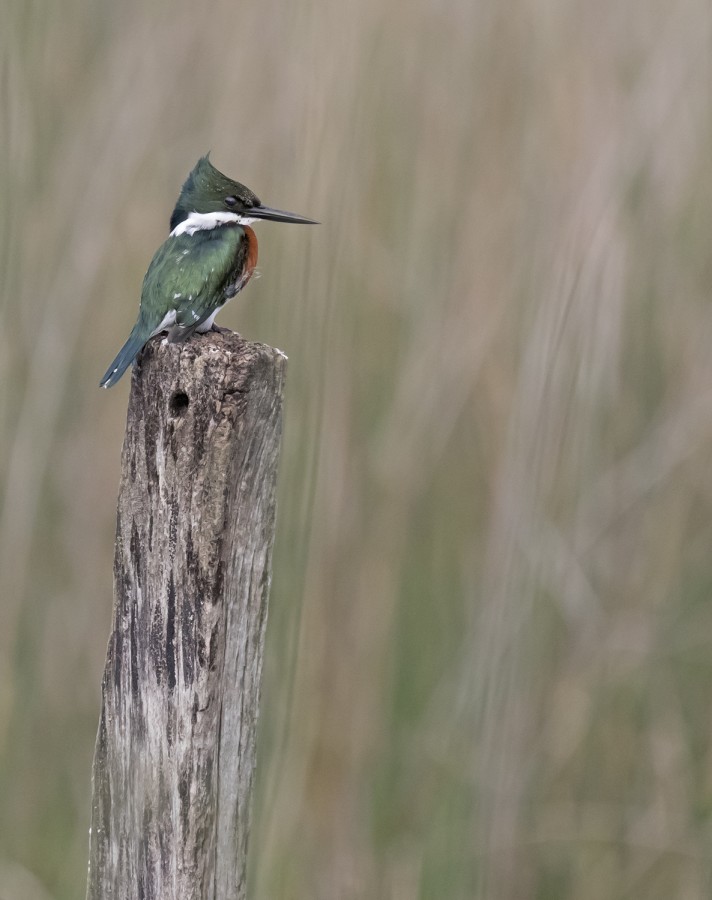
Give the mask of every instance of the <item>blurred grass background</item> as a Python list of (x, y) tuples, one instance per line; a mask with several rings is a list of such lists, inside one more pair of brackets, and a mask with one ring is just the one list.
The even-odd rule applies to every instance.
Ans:
[(284, 349), (290, 362), (251, 863), (252, 897), (266, 898), (470, 898), (562, 900), (705, 898), (712, 895), (712, 103), (712, 14), (708, 3), (454, 0), (347, 4), (163, 0), (6, 0), (0, 7), (0, 892), (2, 900), (68, 900), (84, 894), (91, 764), (111, 603), (115, 500), (129, 378), (106, 394), (97, 381), (133, 325), (143, 272), (166, 230), (178, 189), (198, 156), (211, 148), (216, 166), (252, 187), (265, 202), (321, 219), (319, 229), (260, 226), (262, 277), (222, 313), (221, 323)]

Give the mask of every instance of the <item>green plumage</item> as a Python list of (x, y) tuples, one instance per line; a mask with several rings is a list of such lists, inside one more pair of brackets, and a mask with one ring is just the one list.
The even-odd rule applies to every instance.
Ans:
[(219, 172), (206, 157), (200, 159), (185, 181), (170, 220), (171, 235), (155, 254), (144, 279), (138, 319), (128, 339), (102, 379), (101, 386), (109, 387), (116, 383), (148, 340), (160, 331), (168, 330), (168, 341), (184, 341), (195, 332), (210, 329), (215, 313), (248, 282), (257, 259), (257, 243), (253, 232), (247, 226), (256, 219), (307, 224), (316, 224), (313, 220), (288, 212), (264, 206), (256, 195), (246, 187)]
[[(250, 189), (224, 175), (211, 164), (207, 155), (200, 159), (188, 176), (182, 187), (180, 195), (170, 221), (171, 231), (193, 211), (204, 213), (219, 212), (226, 209), (247, 209), (261, 206), (260, 200)], [(225, 199), (231, 195), (238, 203), (226, 208)]]
[(147, 339), (160, 324), (167, 312), (176, 309), (176, 325), (191, 331), (186, 336), (233, 296), (245, 262), (246, 242), (244, 229), (238, 225), (230, 225), (190, 235), (184, 234), (169, 238), (157, 251), (144, 278), (139, 319), (139, 324)]
[(247, 256), (247, 241), (244, 228), (236, 223), (190, 234), (185, 233), (168, 238), (156, 253), (144, 278), (138, 319), (126, 343), (107, 371), (100, 385), (110, 387), (118, 380), (143, 346), (162, 325), (167, 315), (175, 311), (175, 321), (164, 325), (169, 331), (169, 340), (178, 341), (186, 339), (239, 290)]

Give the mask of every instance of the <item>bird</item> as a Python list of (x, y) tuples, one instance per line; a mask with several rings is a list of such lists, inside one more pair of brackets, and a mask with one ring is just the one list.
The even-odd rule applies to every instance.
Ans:
[(248, 187), (227, 177), (212, 164), (208, 154), (199, 159), (184, 183), (170, 219), (170, 235), (154, 255), (143, 281), (138, 318), (128, 338), (100, 382), (101, 387), (108, 388), (116, 384), (150, 338), (165, 331), (167, 342), (180, 342), (216, 327), (214, 321), (218, 311), (248, 283), (257, 264), (258, 242), (252, 224), (259, 220), (318, 225), (314, 220), (289, 212), (265, 206)]

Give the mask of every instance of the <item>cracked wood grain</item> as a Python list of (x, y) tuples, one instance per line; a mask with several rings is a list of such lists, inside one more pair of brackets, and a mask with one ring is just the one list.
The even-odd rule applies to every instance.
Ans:
[(241, 900), (246, 891), (246, 857), (260, 683), (274, 531), (276, 471), (281, 437), (281, 407), (286, 358), (278, 351), (225, 332), (209, 332), (181, 345), (150, 341), (134, 368), (122, 458), (115, 547), (113, 624), (102, 685), (102, 709), (94, 759), (88, 900)]

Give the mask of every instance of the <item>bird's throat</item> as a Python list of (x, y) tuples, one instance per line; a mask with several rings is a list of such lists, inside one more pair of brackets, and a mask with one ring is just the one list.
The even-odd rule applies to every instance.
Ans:
[(179, 222), (169, 235), (173, 237), (183, 234), (192, 235), (199, 231), (210, 230), (223, 225), (234, 224), (248, 226), (257, 219), (241, 216), (240, 214), (228, 211), (218, 211), (207, 213), (190, 212), (186, 218)]

